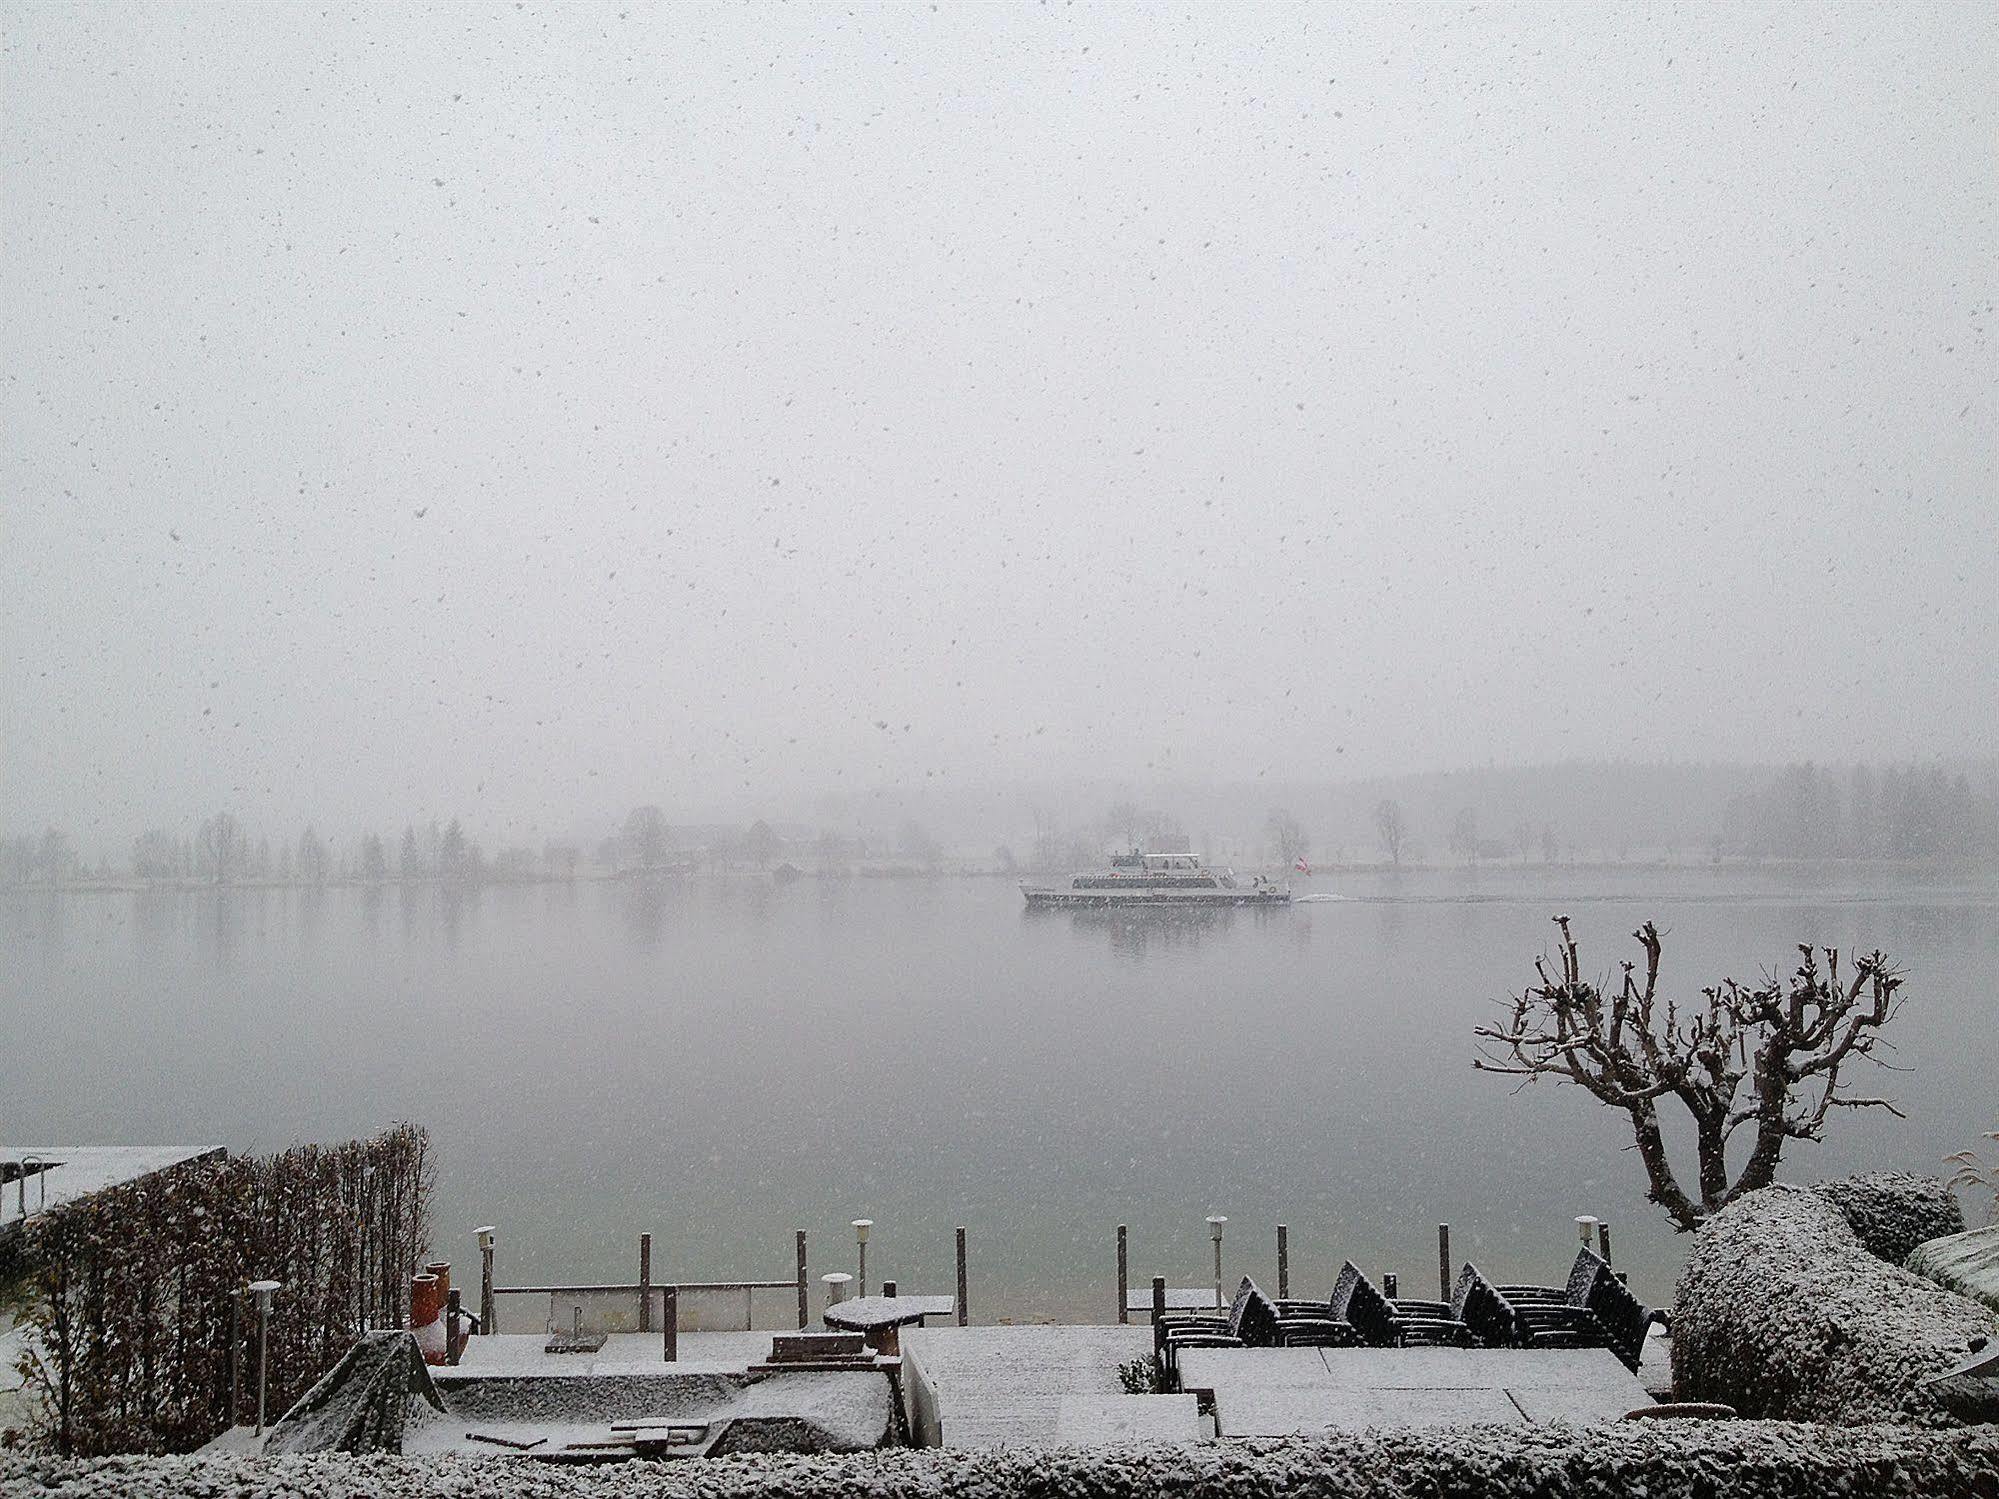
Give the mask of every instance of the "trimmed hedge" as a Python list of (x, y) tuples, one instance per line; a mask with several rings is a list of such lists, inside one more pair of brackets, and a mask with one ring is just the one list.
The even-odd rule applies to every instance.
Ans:
[(1892, 1265), (1903, 1265), (1916, 1246), (1927, 1240), (1962, 1232), (1965, 1226), (1960, 1202), (1947, 1183), (1938, 1177), (1895, 1172), (1870, 1174), (1818, 1184), (1812, 1189), (1838, 1209), (1863, 1246), (1874, 1255)]
[[(255, 1409), (256, 1318), (240, 1288), (256, 1277), (279, 1279), (269, 1336), (269, 1408), (282, 1412), (344, 1354), (365, 1325), (400, 1325), (407, 1315), (408, 1277), (427, 1251), (432, 1163), (424, 1130), (403, 1124), (368, 1140), (329, 1146), (304, 1145), (271, 1157), (197, 1160), (66, 1204), (31, 1222), (24, 1251), (37, 1301), (34, 1341), (21, 1362), (31, 1392), (29, 1444), (63, 1455), (189, 1451)], [(231, 1411), (232, 1326), (238, 1407)]]
[(1673, 1319), (1673, 1365), (1678, 1398), (1725, 1402), (1749, 1417), (1841, 1423), (1900, 1422), (1938, 1426), (1999, 1418), (1999, 1401), (1984, 1382), (1961, 1379), (1934, 1386), (1925, 1381), (1967, 1357), (1974, 1339), (1999, 1333), (1990, 1311), (1878, 1257), (1869, 1246), (1900, 1253), (1958, 1217), (1955, 1201), (1935, 1179), (1885, 1175), (1810, 1189), (1779, 1185), (1750, 1194), (1703, 1224), (1678, 1284)]
[(424, 1460), (394, 1457), (40, 1459), (0, 1463), (0, 1493), (47, 1499), (152, 1499), (226, 1495), (230, 1499), (459, 1499), (489, 1495), (544, 1499), (927, 1499), (1129, 1499), (1169, 1493), (1181, 1499), (1296, 1495), (1340, 1499), (1429, 1499), (1460, 1494), (1522, 1499), (1818, 1499), (1831, 1495), (1902, 1499), (1999, 1495), (1999, 1430), (1923, 1431), (1905, 1427), (1824, 1428), (1770, 1423), (1653, 1421), (1590, 1427), (1485, 1427), (1204, 1444), (1153, 1449), (916, 1451), (845, 1457), (751, 1457), (577, 1468), (509, 1458)]

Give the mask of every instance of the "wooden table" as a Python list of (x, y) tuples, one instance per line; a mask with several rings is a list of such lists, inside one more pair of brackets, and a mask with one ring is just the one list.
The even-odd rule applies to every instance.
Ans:
[(892, 1354), (899, 1352), (899, 1328), (920, 1323), (929, 1315), (953, 1315), (956, 1309), (955, 1296), (898, 1295), (893, 1297), (877, 1295), (850, 1299), (827, 1308), (822, 1319), (828, 1327), (862, 1333), (870, 1347), (881, 1353)]

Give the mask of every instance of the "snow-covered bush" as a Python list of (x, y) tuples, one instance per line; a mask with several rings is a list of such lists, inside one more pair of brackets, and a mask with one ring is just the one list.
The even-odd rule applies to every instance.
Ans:
[(756, 1456), (668, 1463), (628, 1462), (602, 1467), (553, 1467), (528, 1460), (322, 1456), (254, 1459), (126, 1458), (84, 1462), (0, 1460), (0, 1491), (43, 1499), (163, 1499), (197, 1493), (251, 1499), (441, 1499), (447, 1496), (531, 1494), (540, 1499), (1011, 1499), (1153, 1499), (1234, 1499), (1243, 1495), (1308, 1495), (1334, 1499), (1423, 1499), (1462, 1494), (1514, 1499), (1818, 1499), (1822, 1496), (1915, 1499), (1999, 1493), (1999, 1429), (1927, 1431), (1903, 1427), (1814, 1427), (1754, 1422), (1645, 1421), (1589, 1426), (1486, 1426), (1119, 1449), (1070, 1450), (902, 1451), (838, 1457)]
[(1999, 1418), (1969, 1381), (1925, 1382), (1967, 1356), (1974, 1340), (1997, 1332), (1991, 1312), (1877, 1256), (1872, 1245), (1900, 1257), (1916, 1242), (1962, 1225), (1954, 1199), (1940, 1181), (1906, 1176), (1881, 1176), (1809, 1188), (1778, 1185), (1749, 1195), (1710, 1219), (1701, 1229), (1677, 1288), (1673, 1321), (1673, 1368), (1680, 1399), (1724, 1401), (1747, 1416), (1840, 1423), (1899, 1422), (1932, 1425)]

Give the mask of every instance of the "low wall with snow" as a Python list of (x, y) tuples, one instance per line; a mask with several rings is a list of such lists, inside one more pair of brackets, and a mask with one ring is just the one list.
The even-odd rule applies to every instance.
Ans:
[(425, 1499), (444, 1496), (529, 1494), (545, 1499), (846, 1499), (858, 1492), (888, 1499), (1038, 1499), (1077, 1494), (1116, 1499), (1171, 1493), (1183, 1499), (1221, 1499), (1246, 1493), (1380, 1499), (1476, 1493), (1503, 1499), (1697, 1499), (1765, 1499), (1843, 1494), (1892, 1499), (1999, 1493), (1999, 1429), (1826, 1428), (1768, 1423), (1652, 1421), (1593, 1427), (1491, 1427), (1204, 1444), (1137, 1451), (909, 1451), (834, 1458), (756, 1457), (588, 1468), (552, 1467), (519, 1459), (269, 1458), (0, 1459), (0, 1493), (54, 1499), (153, 1499), (196, 1493), (228, 1494), (234, 1499)]
[(1943, 1182), (1896, 1173), (1809, 1188), (1778, 1186), (1750, 1194), (1702, 1226), (1676, 1292), (1673, 1322), (1673, 1366), (1679, 1399), (1723, 1401), (1749, 1417), (1842, 1423), (1891, 1422), (1936, 1426), (1999, 1418), (1999, 1399), (1988, 1382), (1957, 1380), (1934, 1386), (1924, 1381), (1968, 1357), (1973, 1340), (1999, 1333), (1992, 1312), (1898, 1267), (1915, 1243), (1962, 1228), (1961, 1211)]

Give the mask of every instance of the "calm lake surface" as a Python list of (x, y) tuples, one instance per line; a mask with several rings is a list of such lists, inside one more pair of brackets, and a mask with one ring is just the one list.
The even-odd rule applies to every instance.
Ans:
[(428, 1124), (441, 1155), (435, 1218), (440, 1253), (470, 1268), (476, 1224), (498, 1223), (502, 1282), (635, 1279), (637, 1233), (654, 1232), (656, 1279), (784, 1278), (795, 1226), (809, 1230), (814, 1273), (854, 1267), (850, 1218), (876, 1219), (869, 1269), (912, 1290), (950, 1292), (953, 1225), (969, 1229), (973, 1317), (1106, 1319), (1113, 1310), (1115, 1224), (1131, 1225), (1133, 1280), (1206, 1281), (1208, 1213), (1226, 1213), (1228, 1274), (1274, 1275), (1274, 1225), (1290, 1224), (1294, 1294), (1326, 1289), (1341, 1257), (1402, 1274), (1405, 1291), (1435, 1284), (1435, 1224), (1500, 1279), (1561, 1278), (1577, 1212), (1611, 1220), (1618, 1260), (1647, 1299), (1667, 1300), (1684, 1247), (1647, 1205), (1620, 1120), (1577, 1091), (1474, 1074), (1471, 1033), (1552, 936), (1551, 913), (1573, 915), (1589, 967), (1609, 971), (1647, 916), (1666, 928), (1665, 989), (1689, 998), (1703, 982), (1791, 966), (1796, 940), (1885, 949), (1910, 971), (1893, 1073), (1854, 1079), (1897, 1098), (1909, 1115), (1835, 1114), (1828, 1144), (1793, 1146), (1783, 1174), (1803, 1181), (1865, 1168), (1929, 1169), (1994, 1126), (1999, 891), (1990, 880), (1917, 882), (1875, 872), (1487, 871), (1303, 879), (1339, 901), (1175, 919), (1025, 911), (1012, 882), (992, 879), (588, 883), (452, 891), (417, 889), (0, 895), (0, 1138), (32, 1141), (220, 1143), (244, 1151), (367, 1132), (398, 1117)]

